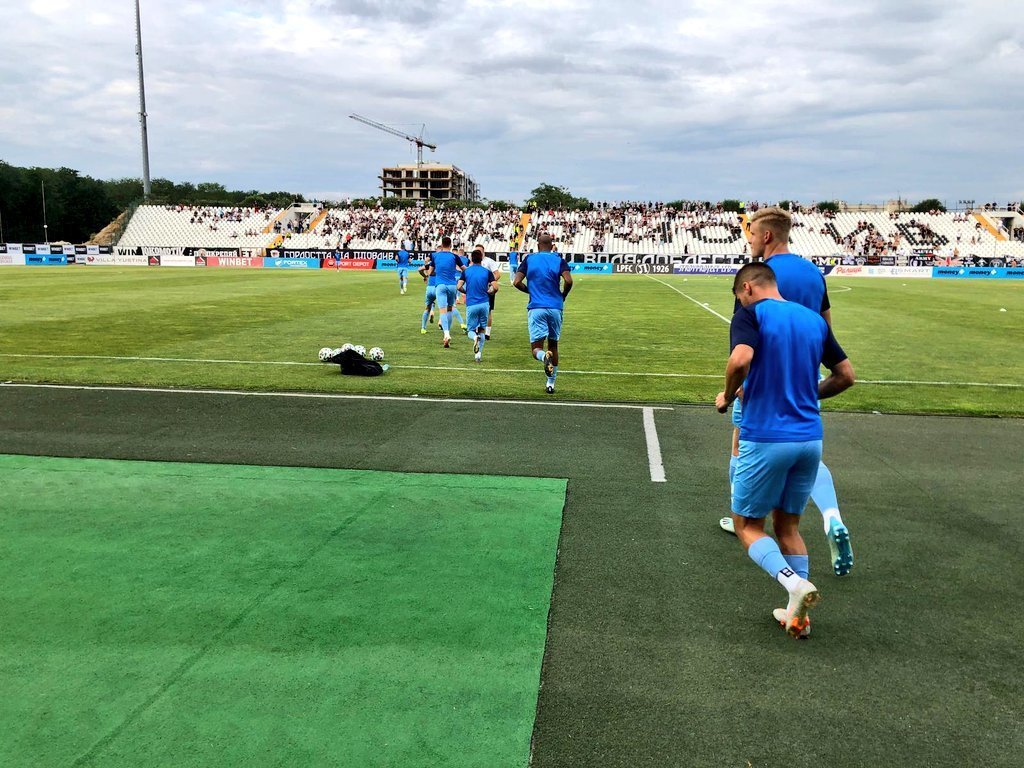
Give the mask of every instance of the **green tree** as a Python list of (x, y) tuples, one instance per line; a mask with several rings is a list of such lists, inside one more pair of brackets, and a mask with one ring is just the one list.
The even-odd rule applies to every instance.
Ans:
[(944, 204), (939, 200), (934, 198), (930, 198), (921, 201), (911, 208), (910, 211), (915, 212), (927, 212), (936, 210), (944, 212), (947, 210)]
[(573, 196), (567, 188), (546, 183), (542, 183), (531, 191), (531, 196), (526, 203), (544, 209), (588, 209), (592, 207), (591, 202), (585, 198)]
[(838, 201), (820, 201), (816, 207), (819, 212), (830, 212), (835, 213), (839, 212), (840, 207)]

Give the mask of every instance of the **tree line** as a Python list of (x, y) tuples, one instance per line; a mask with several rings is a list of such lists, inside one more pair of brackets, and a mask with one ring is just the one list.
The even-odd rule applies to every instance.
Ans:
[[(15, 166), (0, 160), (0, 228), (5, 242), (85, 242), (123, 212), (143, 200), (142, 180), (135, 178), (99, 180), (65, 167), (56, 169)], [(195, 184), (188, 182), (178, 183), (162, 178), (152, 180), (150, 197), (145, 201), (152, 204), (242, 207), (285, 207), (294, 202), (304, 202), (304, 196), (294, 193), (227, 190), (222, 184), (207, 182)]]

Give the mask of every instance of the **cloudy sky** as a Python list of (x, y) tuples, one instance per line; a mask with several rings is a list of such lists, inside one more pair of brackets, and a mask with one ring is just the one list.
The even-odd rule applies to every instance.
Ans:
[[(415, 161), (412, 145), (347, 119), (354, 112), (424, 136), (439, 146), (429, 160), (457, 164), (475, 177), (485, 198), (522, 201), (539, 182), (558, 184), (592, 199), (835, 199), (876, 202), (897, 197), (1004, 201), (1024, 198), (1024, 109), (1020, 93), (1024, 69), (1024, 5), (1016, 0), (845, 0), (841, 2), (713, 2), (709, 0), (269, 0), (231, 1), (141, 0), (152, 175), (182, 181), (217, 181), (231, 188), (296, 191), (330, 199), (376, 194), (380, 166)], [(16, 165), (68, 166), (101, 178), (141, 175), (133, 5), (131, 0), (0, 0), (0, 158)]]

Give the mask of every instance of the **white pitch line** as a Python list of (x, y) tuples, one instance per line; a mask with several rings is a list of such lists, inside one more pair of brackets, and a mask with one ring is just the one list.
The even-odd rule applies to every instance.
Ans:
[(683, 296), (701, 308), (709, 312), (717, 317), (727, 324), (730, 324), (730, 320), (709, 307), (705, 304), (698, 301), (686, 293), (677, 288), (671, 284), (650, 275), (648, 275), (649, 278), (667, 287)]
[(654, 418), (654, 409), (646, 406), (643, 410), (643, 419), (647, 448), (651, 481), (664, 483), (666, 480), (661, 451)]
[[(300, 366), (320, 367), (325, 366), (324, 362), (268, 361), (155, 357), (86, 355), (59, 355), (0, 353), (0, 358), (57, 359), (105, 360), (131, 362), (168, 362), (210, 364), (243, 365)], [(683, 378), (701, 378), (716, 379), (721, 378), (721, 374), (700, 374), (663, 372), (591, 371), (560, 369), (559, 373), (577, 375)], [(540, 368), (521, 369), (445, 366), (391, 365), (394, 369), (511, 373), (537, 374)]]
[(308, 399), (389, 401), (470, 404), (486, 404), (561, 407), (575, 407), (601, 409), (654, 410), (671, 411), (675, 408), (664, 406), (648, 406), (614, 403), (560, 401), (540, 400), (536, 401), (503, 399), (444, 398), (424, 396), (370, 395), (335, 393), (276, 392), (233, 390), (172, 388), (166, 387), (138, 387), (95, 385), (35, 384), (29, 383), (0, 382), (0, 388), (14, 388), (142, 393), (209, 395)]
[[(152, 357), (85, 355), (59, 355), (0, 353), (0, 358), (58, 359), (70, 359), (186, 363), (245, 365), (296, 366), (320, 367), (326, 364), (318, 362), (272, 361)], [(950, 381), (895, 380), (870, 380), (858, 379), (857, 384), (875, 385), (940, 386), (985, 388), (1024, 389), (1024, 384)], [(561, 369), (559, 373), (576, 375), (644, 377), (693, 379), (722, 379), (722, 374), (675, 373), (667, 372), (591, 371)], [(396, 369), (536, 374), (538, 369), (482, 368), (478, 367), (391, 365)]]

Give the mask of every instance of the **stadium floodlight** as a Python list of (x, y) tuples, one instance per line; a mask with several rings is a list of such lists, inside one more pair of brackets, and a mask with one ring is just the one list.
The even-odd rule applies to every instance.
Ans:
[(42, 211), (43, 217), (44, 242), (49, 245), (48, 228), (46, 210), (45, 185), (45, 181), (41, 180)]
[(151, 188), (149, 162), (147, 116), (145, 100), (142, 43), (141, 32), (141, 20), (139, 0), (135, 0), (135, 8), (137, 43), (136, 49), (139, 85), (141, 138), (143, 162), (143, 190), (145, 199), (150, 196)]

